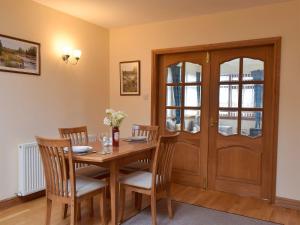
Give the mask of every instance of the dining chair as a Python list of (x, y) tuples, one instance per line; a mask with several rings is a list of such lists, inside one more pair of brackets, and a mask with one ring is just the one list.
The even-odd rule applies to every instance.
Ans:
[[(62, 139), (63, 138), (70, 138), (72, 143), (72, 145), (88, 145), (89, 140), (88, 139), (88, 133), (86, 125), (81, 127), (67, 128), (59, 128), (59, 133)], [(101, 177), (108, 177), (109, 175), (109, 170), (105, 168), (93, 165), (89, 165), (81, 163), (76, 163), (75, 165), (76, 171), (76, 175), (86, 176), (94, 178)]]
[(133, 173), (127, 175), (120, 178), (120, 201), (121, 213), (120, 217), (121, 223), (124, 218), (125, 200), (125, 196), (126, 191), (147, 195), (151, 197), (151, 205), (152, 225), (157, 225), (156, 212), (156, 203), (157, 195), (162, 197), (166, 197), (167, 201), (169, 219), (173, 217), (171, 198), (170, 187), (171, 189), (171, 180), (172, 164), (175, 147), (177, 140), (179, 133), (172, 135), (160, 136), (155, 152), (152, 168), (152, 172), (144, 171), (137, 171)]
[(72, 144), (70, 139), (47, 139), (39, 137), (36, 137), (43, 164), (44, 171), (46, 182), (46, 196), (47, 202), (46, 221), (46, 225), (50, 225), (52, 202), (57, 201), (71, 206), (71, 212), (70, 225), (77, 225), (77, 215), (80, 202), (86, 199), (89, 199), (96, 195), (100, 195), (100, 213), (103, 224), (106, 224), (105, 211), (105, 192), (106, 182), (97, 179), (81, 176), (75, 176), (75, 165), (73, 159)]
[[(157, 142), (158, 138), (158, 136), (159, 126), (141, 125), (133, 125), (132, 128), (132, 137), (141, 136), (145, 136), (148, 143), (154, 142), (155, 143)], [(125, 167), (121, 168), (121, 171), (126, 172), (133, 172), (139, 170), (147, 170), (150, 168), (151, 162), (151, 156), (150, 154), (145, 157), (145, 158), (129, 164), (124, 166)]]
[[(64, 128), (59, 128), (59, 133), (62, 139), (63, 138), (68, 138), (72, 141), (72, 145), (88, 145), (89, 140), (88, 139), (88, 134), (87, 127), (85, 126), (80, 126), (82, 127)], [(75, 172), (76, 176), (84, 176), (94, 178), (108, 178), (109, 176), (109, 170), (105, 168), (93, 165), (89, 165), (81, 163), (75, 163)], [(68, 206), (67, 203), (64, 208), (63, 217), (64, 218), (66, 218), (67, 214)], [(90, 204), (91, 212), (92, 214), (93, 204), (93, 198), (90, 199)], [(81, 216), (81, 208), (79, 205), (78, 215), (79, 219)]]

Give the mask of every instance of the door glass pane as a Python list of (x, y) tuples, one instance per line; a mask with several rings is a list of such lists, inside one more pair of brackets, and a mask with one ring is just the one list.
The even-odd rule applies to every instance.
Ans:
[(241, 134), (245, 136), (253, 137), (257, 137), (262, 135), (262, 112), (260, 111), (242, 111), (241, 118), (242, 119), (241, 124)]
[(262, 108), (263, 106), (263, 93), (264, 89), (263, 84), (244, 84), (242, 87), (242, 107), (245, 108)]
[(167, 69), (167, 83), (180, 83), (181, 81), (181, 76), (182, 78), (181, 73), (182, 63), (177, 63), (179, 64), (174, 64), (169, 66)]
[(247, 58), (243, 58), (243, 80), (246, 81), (260, 81), (264, 80), (264, 62), (260, 60), (258, 60)]
[(184, 130), (188, 132), (195, 133), (199, 132), (200, 131), (200, 127), (201, 111), (199, 110), (184, 110)]
[(198, 86), (185, 86), (185, 96), (184, 103), (186, 107), (200, 107), (201, 103), (201, 87), (200, 85)]
[(201, 82), (201, 77), (202, 67), (201, 65), (188, 62), (186, 62), (185, 65), (185, 82), (188, 83), (197, 82)]
[(226, 107), (230, 108), (234, 107), (238, 107), (238, 98), (239, 86), (237, 85), (220, 85), (219, 94), (219, 107)]
[(167, 86), (166, 100), (167, 106), (181, 106), (181, 99), (182, 87), (180, 86)]
[(170, 131), (180, 131), (181, 129), (181, 113), (180, 109), (167, 109), (166, 112), (166, 128)]
[(223, 63), (220, 67), (220, 80), (221, 82), (232, 81), (237, 81), (239, 80), (240, 66), (240, 60), (239, 58)]
[(219, 125), (218, 129), (219, 133), (225, 136), (233, 135), (239, 133), (237, 132), (238, 122), (238, 111), (219, 111)]

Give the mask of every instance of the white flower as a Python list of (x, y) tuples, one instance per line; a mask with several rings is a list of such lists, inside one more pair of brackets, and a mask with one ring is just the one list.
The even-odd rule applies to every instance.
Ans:
[(106, 117), (105, 116), (103, 123), (104, 121), (104, 125), (111, 126), (111, 120)]
[(113, 109), (106, 109), (106, 114), (111, 114), (115, 112)]
[(112, 109), (107, 109), (106, 112), (107, 116), (104, 119), (104, 124), (108, 126), (115, 127), (119, 127), (124, 119), (125, 118), (128, 116), (123, 112), (121, 111), (116, 111)]

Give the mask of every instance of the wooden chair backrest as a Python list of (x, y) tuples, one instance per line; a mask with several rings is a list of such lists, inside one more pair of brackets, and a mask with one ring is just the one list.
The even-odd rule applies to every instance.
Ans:
[[(72, 150), (71, 152), (72, 145), (70, 139), (48, 139), (40, 137), (36, 137), (43, 164), (46, 181), (46, 192), (48, 196), (51, 195), (63, 200), (63, 199), (67, 200), (71, 197), (75, 197), (75, 189), (76, 191), (75, 180), (74, 165), (72, 157)], [(66, 148), (69, 151), (65, 152)], [(67, 155), (67, 158), (64, 156)]]
[[(87, 126), (80, 126), (82, 127), (64, 128), (59, 128), (59, 133), (61, 138), (69, 138), (71, 141), (73, 146), (74, 145), (88, 145), (88, 135)], [(75, 163), (75, 167), (76, 169), (78, 168), (85, 167), (88, 165), (84, 163)]]
[(171, 183), (171, 179), (172, 165), (175, 148), (176, 142), (177, 144), (177, 139), (179, 134), (177, 133), (178, 134), (160, 136), (159, 139), (156, 149), (153, 162), (152, 177), (152, 189), (156, 189), (158, 191), (164, 191), (168, 188)]
[(70, 138), (72, 143), (72, 145), (87, 145), (88, 143), (88, 134), (86, 125), (81, 127), (67, 128), (59, 128), (59, 131), (61, 138)]
[(146, 136), (148, 142), (156, 142), (158, 138), (158, 136), (159, 126), (141, 125), (133, 125), (132, 130), (132, 136)]

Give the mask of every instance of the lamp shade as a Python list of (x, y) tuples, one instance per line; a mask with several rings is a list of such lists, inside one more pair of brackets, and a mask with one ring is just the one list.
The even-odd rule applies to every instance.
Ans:
[(79, 59), (81, 56), (81, 50), (76, 49), (74, 50), (73, 51), (73, 57), (77, 59)]
[(69, 55), (70, 56), (72, 51), (70, 47), (65, 46), (65, 47), (62, 48), (62, 54), (65, 55)]

